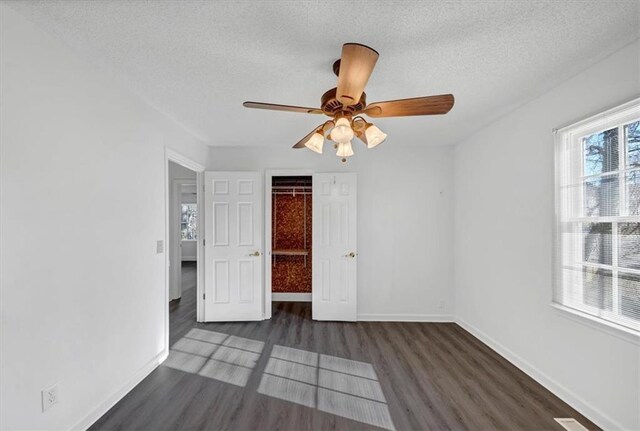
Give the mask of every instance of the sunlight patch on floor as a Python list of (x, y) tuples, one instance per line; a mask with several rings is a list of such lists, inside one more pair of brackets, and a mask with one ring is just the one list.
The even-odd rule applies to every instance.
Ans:
[(394, 429), (387, 404), (376, 374), (371, 364), (303, 350), (276, 345), (273, 349), (258, 388), (258, 393), (313, 408), (339, 416), (390, 430)]
[[(385, 397), (373, 366), (367, 363), (310, 351), (275, 345), (267, 362), (257, 390), (261, 394), (360, 422), (390, 430), (394, 428)], [(265, 342), (197, 328), (193, 328), (172, 346), (168, 357), (163, 366), (242, 387), (246, 386), (252, 373), (262, 354)]]
[(252, 371), (260, 357), (264, 346), (263, 342), (216, 332), (193, 328), (182, 338), (171, 347), (169, 355), (163, 365), (171, 368), (228, 383), (242, 387), (246, 386)]

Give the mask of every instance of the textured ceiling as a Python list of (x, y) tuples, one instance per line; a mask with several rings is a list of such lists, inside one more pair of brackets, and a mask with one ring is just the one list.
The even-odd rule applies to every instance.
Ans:
[(337, 84), (331, 68), (344, 42), (360, 42), (375, 48), (381, 55), (366, 90), (369, 102), (452, 92), (457, 103), (447, 116), (377, 119), (376, 124), (389, 134), (388, 145), (429, 145), (452, 144), (501, 115), (640, 36), (640, 1), (367, 1), (130, 1), (11, 1), (9, 5), (72, 47), (80, 55), (120, 79), (125, 86), (211, 145), (291, 146), (323, 120), (322, 116), (245, 109), (241, 103), (249, 100), (319, 107), (321, 93)]

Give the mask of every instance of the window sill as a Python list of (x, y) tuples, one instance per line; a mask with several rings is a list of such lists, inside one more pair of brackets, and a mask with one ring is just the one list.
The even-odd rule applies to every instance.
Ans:
[(551, 302), (551, 307), (555, 309), (560, 316), (577, 322), (636, 345), (640, 345), (640, 333), (629, 328), (609, 322), (591, 315), (557, 303)]

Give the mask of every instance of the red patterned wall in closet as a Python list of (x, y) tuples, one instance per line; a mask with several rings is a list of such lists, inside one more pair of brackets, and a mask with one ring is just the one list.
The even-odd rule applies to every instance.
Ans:
[(299, 193), (295, 195), (289, 194), (278, 194), (273, 196), (272, 203), (272, 245), (274, 250), (293, 249), (300, 250), (305, 249), (304, 238), (305, 221), (304, 216), (305, 198), (306, 200), (306, 249), (308, 253), (305, 266), (305, 256), (272, 256), (272, 292), (301, 293), (311, 293), (311, 244), (312, 226), (311, 222), (312, 210), (312, 196)]

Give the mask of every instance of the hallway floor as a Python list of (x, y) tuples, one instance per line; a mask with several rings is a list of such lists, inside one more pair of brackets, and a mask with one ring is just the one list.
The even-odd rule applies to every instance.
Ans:
[[(562, 430), (553, 417), (574, 417), (590, 430), (597, 427), (460, 327), (451, 323), (345, 323), (312, 321), (310, 303), (273, 303), (273, 319), (261, 322), (200, 324), (195, 322), (195, 288), (184, 288), (182, 300), (171, 302), (171, 356), (92, 426), (92, 430), (121, 429), (158, 430), (162, 429), (241, 430), (345, 430), (362, 429), (439, 430)], [(195, 266), (183, 268), (183, 280), (195, 284)]]

